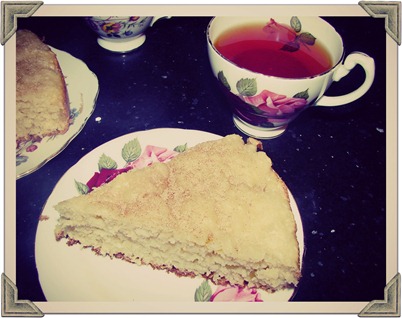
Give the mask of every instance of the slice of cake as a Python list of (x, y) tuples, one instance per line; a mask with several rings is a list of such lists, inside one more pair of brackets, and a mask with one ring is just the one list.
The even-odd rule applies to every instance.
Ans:
[(20, 143), (32, 140), (37, 141), (46, 136), (51, 136), (65, 133), (68, 129), (69, 125), (69, 103), (65, 80), (61, 70), (56, 56), (47, 45), (42, 42), (34, 33), (28, 30), (19, 30), (16, 34), (16, 133), (17, 148)]
[(244, 143), (239, 135), (230, 135), (221, 139), (202, 143), (185, 151), (166, 163), (155, 163), (148, 167), (118, 175), (114, 180), (95, 189), (89, 193), (60, 202), (55, 207), (60, 216), (55, 232), (57, 241), (67, 237), (67, 244), (79, 243), (85, 247), (89, 247), (99, 254), (123, 259), (133, 263), (150, 265), (155, 268), (173, 272), (180, 276), (203, 276), (218, 284), (254, 287), (272, 291), (297, 284), (300, 276), (299, 249), (296, 234), (296, 224), (290, 207), (287, 188), (271, 167), (271, 161), (264, 152), (256, 150), (256, 143)]

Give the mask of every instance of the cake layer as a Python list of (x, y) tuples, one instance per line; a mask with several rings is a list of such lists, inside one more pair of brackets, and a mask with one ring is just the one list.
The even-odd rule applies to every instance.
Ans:
[(88, 194), (79, 196), (59, 203), (55, 208), (61, 215), (55, 231), (57, 239), (66, 237), (75, 242), (79, 241), (82, 245), (91, 247), (100, 254), (113, 256), (187, 275), (198, 275), (210, 278), (213, 282), (275, 290), (291, 285), (296, 285), (300, 276), (298, 243), (296, 237), (296, 226), (290, 206), (286, 187), (271, 167), (271, 161), (264, 152), (257, 152), (254, 144), (244, 144), (240, 136), (231, 135), (219, 140), (200, 144), (177, 156), (167, 163), (155, 163), (149, 167), (124, 173)]

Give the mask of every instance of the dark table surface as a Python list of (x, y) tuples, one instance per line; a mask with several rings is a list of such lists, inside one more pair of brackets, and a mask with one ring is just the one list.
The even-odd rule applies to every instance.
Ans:
[[(304, 111), (280, 138), (263, 141), (264, 149), (272, 159), (274, 167), (290, 189), (297, 203), (303, 223), (305, 251), (301, 280), (293, 301), (369, 301), (383, 298), (386, 276), (386, 121), (385, 38), (384, 19), (365, 17), (325, 17), (343, 37), (346, 53), (361, 51), (373, 57), (376, 63), (376, 78), (370, 91), (359, 100), (348, 105), (334, 108), (314, 107)], [(96, 38), (80, 17), (32, 17), (18, 19), (18, 28), (27, 28), (44, 37), (46, 43), (84, 61), (99, 79), (99, 94), (94, 112), (81, 132), (61, 153), (38, 170), (16, 181), (17, 198), (16, 207), (16, 280), (19, 299), (45, 301), (38, 278), (34, 252), (36, 231), (41, 210), (56, 184), (63, 174), (83, 156), (101, 144), (128, 133), (164, 127), (201, 130), (221, 135), (236, 133), (246, 137), (234, 127), (228, 106), (213, 77), (207, 55), (205, 32), (210, 17), (174, 17), (156, 22), (147, 32), (147, 41), (139, 49), (123, 55), (110, 52), (97, 45)], [(347, 77), (332, 85), (327, 95), (334, 95), (350, 91), (362, 81), (364, 72), (357, 66)], [(96, 121), (97, 116), (103, 119), (101, 123)]]

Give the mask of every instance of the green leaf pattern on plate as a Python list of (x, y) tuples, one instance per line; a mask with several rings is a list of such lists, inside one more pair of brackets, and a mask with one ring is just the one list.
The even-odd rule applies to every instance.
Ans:
[(209, 285), (207, 280), (205, 280), (196, 290), (195, 292), (194, 299), (197, 302), (209, 302), (212, 295), (212, 291), (210, 286)]
[(87, 194), (89, 190), (89, 187), (87, 185), (76, 180), (74, 180), (75, 182), (75, 186), (77, 190), (80, 194)]
[(177, 146), (173, 149), (175, 151), (181, 153), (187, 150), (187, 143), (185, 143), (185, 144)]
[(104, 154), (102, 154), (102, 155), (99, 159), (98, 164), (98, 168), (100, 172), (103, 169), (117, 169), (117, 163), (110, 157)]
[(127, 163), (135, 161), (141, 154), (141, 146), (137, 138), (136, 138), (125, 144), (122, 150), (122, 156), (123, 158)]

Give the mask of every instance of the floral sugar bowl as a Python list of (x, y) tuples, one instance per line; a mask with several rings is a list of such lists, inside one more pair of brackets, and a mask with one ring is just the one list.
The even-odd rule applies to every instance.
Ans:
[(100, 46), (111, 51), (123, 53), (133, 50), (141, 46), (145, 42), (146, 38), (145, 31), (156, 22), (159, 18), (170, 18), (168, 17), (136, 16), (94, 16), (92, 17), (86, 17), (85, 19), (90, 28), (98, 35), (97, 41)]

